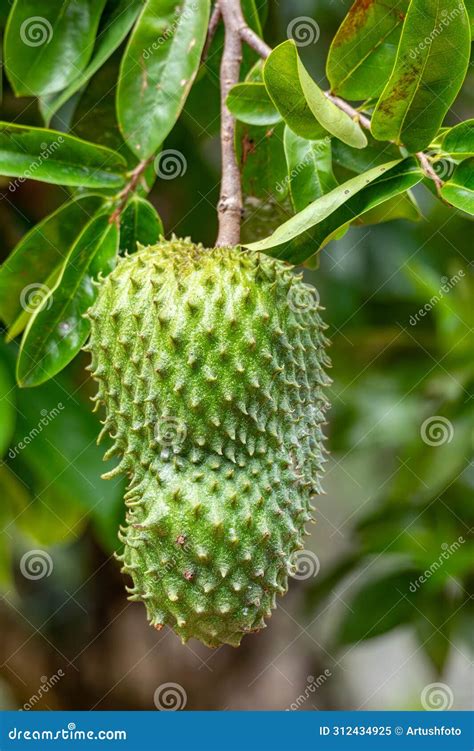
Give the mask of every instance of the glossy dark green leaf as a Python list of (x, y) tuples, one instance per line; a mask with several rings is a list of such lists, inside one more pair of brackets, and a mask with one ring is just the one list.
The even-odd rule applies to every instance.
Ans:
[(97, 289), (93, 283), (100, 273), (107, 274), (111, 271), (115, 263), (118, 247), (119, 233), (115, 222), (110, 222), (108, 213), (101, 213), (90, 221), (78, 238), (70, 252), (57, 285), (45, 298), (31, 319), (24, 333), (17, 364), (17, 380), (21, 386), (33, 386), (43, 383), (61, 370), (72, 360), (86, 340), (89, 332), (89, 322), (84, 315), (96, 297)]
[(414, 597), (410, 590), (410, 585), (418, 577), (420, 572), (412, 567), (401, 570), (380, 575), (362, 584), (349, 599), (348, 609), (344, 611), (344, 617), (337, 634), (336, 639), (337, 644), (342, 645), (352, 644), (378, 636), (417, 618), (419, 612), (413, 603)]
[(51, 118), (60, 108), (66, 102), (87, 83), (119, 46), (126, 37), (137, 17), (142, 5), (142, 0), (119, 0), (112, 7), (110, 14), (103, 18), (98, 31), (96, 43), (91, 60), (81, 73), (73, 78), (66, 88), (58, 94), (49, 95), (43, 98), (41, 104), (41, 110), (46, 124), (49, 125)]
[(303, 210), (309, 204), (326, 193), (334, 189), (337, 185), (332, 169), (331, 138), (312, 141), (301, 137), (295, 134), (290, 128), (285, 127), (284, 144), (288, 170), (289, 186), (293, 206), (296, 212)]
[(394, 67), (390, 78), (378, 102), (372, 118), (372, 133), (378, 140), (392, 140), (405, 145), (409, 151), (416, 152), (428, 146), (436, 135), (464, 80), (469, 61), (470, 47), (470, 35), (468, 18), (464, 5), (457, 0), (412, 0), (405, 21)]
[(20, 241), (0, 268), (0, 316), (10, 328), (12, 337), (21, 332), (35, 309), (35, 305), (49, 290), (46, 283), (52, 272), (61, 268), (76, 237), (104, 201), (101, 197), (87, 195), (64, 204), (52, 214), (33, 227)]
[(85, 68), (92, 54), (97, 28), (106, 0), (49, 0), (45, 3), (41, 0), (15, 0), (7, 25), (5, 37), (5, 67), (13, 88), (17, 95), (42, 95), (61, 90)]
[(275, 230), (273, 234), (263, 240), (245, 245), (251, 249), (264, 252), (289, 261), (295, 264), (303, 262), (312, 256), (347, 225), (353, 222), (361, 215), (397, 195), (406, 191), (422, 180), (423, 175), (414, 157), (377, 167), (344, 183), (315, 201)]
[(441, 189), (441, 196), (452, 205), (461, 210), (469, 214), (474, 215), (474, 156), (461, 162), (456, 168), (453, 174)]
[(120, 225), (120, 248), (122, 251), (135, 252), (138, 243), (144, 246), (155, 244), (164, 231), (162, 222), (154, 206), (148, 201), (135, 195), (130, 201), (122, 213)]
[(333, 92), (348, 99), (362, 100), (379, 96), (391, 73), (403, 22), (408, 5), (408, 0), (356, 0), (339, 28), (330, 48), (326, 66), (327, 76)]
[(9, 444), (14, 429), (16, 412), (15, 403), (15, 384), (11, 377), (10, 372), (5, 363), (0, 358), (0, 459), (2, 458)]
[(275, 107), (267, 92), (265, 85), (261, 83), (241, 83), (234, 86), (229, 93), (227, 100), (227, 106), (234, 116), (241, 121), (253, 125), (271, 125), (281, 121), (281, 115)]
[(363, 149), (353, 149), (337, 139), (332, 139), (332, 153), (334, 162), (340, 165), (351, 172), (359, 173), (367, 171), (376, 166), (385, 164), (389, 161), (401, 158), (400, 148), (390, 143), (383, 143), (374, 139), (370, 134), (367, 134), (368, 140), (368, 145)]
[(114, 151), (57, 131), (5, 123), (0, 123), (0, 174), (20, 179), (12, 183), (14, 189), (25, 179), (32, 179), (56, 184), (94, 188), (119, 188), (124, 185), (126, 164), (124, 159)]
[(198, 68), (206, 36), (210, 9), (210, 0), (147, 0), (132, 34), (122, 62), (117, 98), (118, 119), (123, 134), (129, 146), (139, 159), (148, 158), (157, 150), (173, 127), (182, 109)]
[(329, 134), (356, 148), (362, 148), (367, 144), (367, 140), (360, 126), (330, 100), (311, 78), (301, 62), (294, 40), (288, 40), (274, 49), (266, 61), (264, 68), (264, 81), (270, 96), (287, 125), (297, 134), (305, 138), (318, 139)]
[(448, 130), (441, 142), (442, 152), (455, 156), (461, 159), (474, 155), (474, 118), (461, 123)]

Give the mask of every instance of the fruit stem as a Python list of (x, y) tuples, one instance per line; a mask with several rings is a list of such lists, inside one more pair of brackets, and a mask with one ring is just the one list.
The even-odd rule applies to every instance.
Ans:
[(240, 171), (234, 148), (235, 136), (235, 120), (227, 107), (226, 100), (231, 87), (239, 82), (240, 67), (242, 58), (242, 43), (240, 30), (245, 24), (241, 9), (240, 0), (219, 0), (218, 7), (224, 23), (225, 31), (224, 49), (220, 69), (221, 95), (221, 168), (222, 172), (220, 196), (218, 207), (219, 230), (216, 245), (221, 246), (236, 246), (240, 240), (240, 230), (243, 208), (241, 181)]

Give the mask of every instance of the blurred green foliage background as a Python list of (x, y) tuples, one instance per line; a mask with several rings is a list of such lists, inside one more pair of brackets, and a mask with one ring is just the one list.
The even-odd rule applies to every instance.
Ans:
[[(86, 374), (87, 356), (81, 355), (64, 373), (36, 389), (18, 390), (12, 372), (17, 343), (0, 344), (0, 633), (0, 707), (22, 707), (60, 668), (66, 675), (43, 695), (36, 706), (69, 709), (152, 709), (154, 688), (168, 680), (186, 687), (189, 709), (419, 708), (424, 686), (441, 679), (453, 694), (454, 708), (467, 708), (473, 627), (473, 499), (472, 442), (473, 329), (472, 224), (461, 214), (447, 209), (422, 186), (415, 192), (423, 215), (417, 222), (402, 220), (354, 228), (322, 251), (319, 269), (305, 272), (318, 289), (332, 344), (332, 407), (327, 428), (330, 455), (324, 484), (328, 495), (317, 500), (316, 525), (307, 545), (319, 561), (317, 575), (295, 581), (264, 633), (247, 638), (238, 652), (227, 646), (213, 652), (196, 643), (183, 648), (172, 633), (157, 634), (148, 628), (142, 606), (128, 603), (117, 564), (112, 559), (122, 508), (123, 482), (101, 480), (103, 450), (94, 445), (99, 423), (88, 401), (94, 390)], [(184, 154), (188, 168), (180, 178), (157, 181), (151, 196), (167, 230), (212, 245), (215, 239), (219, 175), (219, 110), (218, 63), (212, 57), (207, 72), (201, 74), (177, 127), (165, 145)], [(281, 141), (257, 130), (246, 135), (252, 147), (245, 166), (246, 207), (244, 238), (263, 236), (289, 212), (278, 190)], [(271, 45), (285, 39), (288, 22), (297, 14), (315, 18), (320, 28), (319, 42), (301, 49), (302, 58), (318, 81), (324, 81), (324, 62), (331, 39), (349, 4), (309, 0), (298, 3), (270, 1), (264, 35)], [(66, 190), (30, 181), (10, 193), (7, 178), (0, 178), (0, 258), (4, 259), (23, 233), (67, 198)], [(52, 127), (71, 121), (78, 136), (100, 141), (114, 133), (112, 84), (117, 73), (117, 56), (95, 76), (75, 108), (60, 112)], [(34, 101), (13, 98), (5, 83), (1, 119), (41, 125)], [(50, 574), (37, 581), (22, 576), (21, 560), (31, 550), (47, 551), (53, 564)], [(452, 124), (468, 116), (472, 102), (466, 89), (450, 116)], [(327, 675), (313, 692), (310, 677)]]

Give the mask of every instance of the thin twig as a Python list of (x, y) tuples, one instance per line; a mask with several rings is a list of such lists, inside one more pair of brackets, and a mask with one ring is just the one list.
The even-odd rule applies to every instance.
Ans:
[(211, 45), (218, 27), (221, 20), (221, 12), (219, 2), (219, 0), (217, 0), (210, 18), (209, 23), (207, 35), (204, 47), (202, 52), (201, 59), (201, 63), (205, 62), (208, 56)]
[(129, 197), (136, 189), (146, 169), (153, 158), (149, 158), (142, 161), (132, 170), (128, 173), (129, 181), (117, 196), (117, 205), (114, 211), (109, 218), (109, 223), (118, 223), (122, 212), (127, 202)]
[(225, 28), (225, 40), (220, 72), (221, 88), (221, 145), (222, 173), (220, 197), (218, 207), (219, 230), (217, 241), (217, 246), (233, 246), (238, 244), (240, 239), (240, 226), (243, 208), (240, 169), (236, 157), (234, 148), (235, 132), (235, 121), (226, 104), (227, 96), (230, 90), (239, 80), (240, 68), (242, 57), (242, 45), (239, 30), (243, 20), (240, 4), (240, 0), (220, 0), (219, 6)]
[[(272, 50), (244, 21), (239, 30), (241, 38), (264, 59), (267, 59)], [(343, 99), (334, 95), (330, 92), (324, 92), (327, 97), (340, 109), (370, 132), (371, 128), (371, 120)], [(438, 195), (444, 183), (437, 174), (425, 152), (420, 151), (415, 154), (425, 175), (434, 182)]]

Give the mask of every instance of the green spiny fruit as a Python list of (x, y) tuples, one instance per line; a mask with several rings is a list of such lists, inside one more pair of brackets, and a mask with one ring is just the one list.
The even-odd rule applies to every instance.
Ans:
[(123, 472), (129, 477), (126, 525), (121, 531), (123, 569), (133, 580), (130, 599), (144, 601), (150, 622), (158, 629), (170, 624), (184, 641), (193, 636), (211, 647), (226, 643), (238, 646), (244, 634), (263, 628), (278, 595), (286, 592), (288, 574), (295, 572), (294, 555), (301, 547), (306, 524), (311, 518), (311, 497), (320, 491), (319, 476), (324, 459), (322, 425), (327, 402), (321, 390), (330, 382), (322, 367), (328, 365), (322, 324), (311, 289), (282, 261), (236, 248), (207, 248), (175, 239), (142, 249), (123, 259), (100, 287), (96, 303), (90, 311), (92, 372), (99, 385), (96, 403), (105, 405), (106, 417), (101, 435), (109, 433), (115, 442), (104, 458), (118, 455), (121, 463), (104, 477)]

